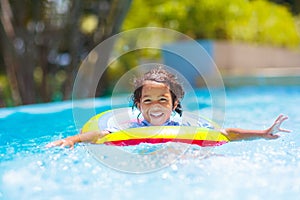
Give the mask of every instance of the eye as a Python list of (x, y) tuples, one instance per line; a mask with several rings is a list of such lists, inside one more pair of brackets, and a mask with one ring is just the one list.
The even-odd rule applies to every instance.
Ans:
[(151, 99), (143, 99), (143, 103), (148, 104), (146, 103), (151, 103)]
[(159, 99), (161, 103), (162, 102), (167, 102), (168, 100), (169, 99), (163, 97)]

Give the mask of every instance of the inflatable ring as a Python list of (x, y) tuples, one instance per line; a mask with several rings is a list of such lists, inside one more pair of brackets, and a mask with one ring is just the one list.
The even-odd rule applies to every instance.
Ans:
[[(129, 108), (124, 108), (120, 109), (116, 109), (107, 111), (99, 114), (93, 117), (83, 126), (82, 131), (83, 134), (90, 131), (115, 129), (109, 134), (101, 138), (96, 141), (97, 144), (103, 144), (121, 146), (137, 145), (141, 143), (149, 143), (154, 144), (170, 142), (176, 142), (199, 145), (200, 146), (218, 146), (228, 142), (228, 138), (220, 132), (213, 129), (217, 127), (217, 125), (192, 113), (184, 112), (185, 115), (176, 118), (181, 119), (181, 124), (187, 124), (184, 126), (149, 126), (134, 128), (130, 128), (130, 123), (138, 121), (138, 111), (134, 111)], [(198, 126), (200, 122), (201, 127)]]

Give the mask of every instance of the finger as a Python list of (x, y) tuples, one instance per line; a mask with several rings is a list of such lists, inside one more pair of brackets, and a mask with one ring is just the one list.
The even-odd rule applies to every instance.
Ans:
[(59, 146), (64, 147), (68, 147), (69, 146), (69, 142), (68, 141), (63, 139), (61, 145)]
[(280, 122), (281, 123), (289, 118), (287, 117), (289, 116), (281, 115), (276, 119), (276, 122)]
[(279, 138), (279, 135), (269, 134), (265, 136), (267, 137), (265, 138), (271, 139), (275, 139)]
[(63, 145), (62, 143), (61, 147), (67, 147), (71, 148), (74, 147), (74, 142), (73, 142), (69, 140), (63, 140)]
[(281, 114), (276, 118), (275, 122), (281, 121), (279, 120), (285, 115)]
[(56, 147), (54, 146), (59, 146), (63, 143), (62, 142), (61, 140), (53, 142), (52, 142), (46, 145), (47, 148)]
[(49, 148), (53, 147), (53, 144), (51, 143), (49, 143), (44, 147)]
[(280, 122), (282, 122), (288, 119), (288, 116), (283, 116), (282, 118), (281, 116)]
[(68, 147), (71, 146), (67, 143), (63, 143), (62, 145), (59, 145), (64, 148), (64, 147)]
[(280, 127), (279, 131), (283, 132), (287, 132), (287, 133), (291, 132), (291, 130), (285, 129), (281, 129)]

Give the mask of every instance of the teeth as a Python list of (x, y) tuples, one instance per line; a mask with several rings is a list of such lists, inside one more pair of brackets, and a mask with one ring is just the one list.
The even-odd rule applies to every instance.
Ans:
[(155, 117), (159, 117), (163, 115), (163, 113), (151, 113), (151, 116)]

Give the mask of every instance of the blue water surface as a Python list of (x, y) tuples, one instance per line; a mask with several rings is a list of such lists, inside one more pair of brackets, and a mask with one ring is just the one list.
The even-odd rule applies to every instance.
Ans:
[[(166, 166), (155, 171), (144, 173), (127, 173), (108, 167), (97, 159), (89, 152), (84, 144), (78, 144), (73, 151), (66, 148), (45, 148), (46, 143), (75, 134), (79, 131), (74, 122), (72, 110), (72, 102), (53, 103), (0, 109), (0, 199), (144, 199), (297, 199), (300, 195), (300, 116), (299, 112), (300, 92), (300, 87), (277, 87), (245, 87), (226, 90), (226, 106), (224, 127), (237, 127), (253, 129), (261, 129), (269, 127), (278, 115), (283, 113), (289, 116), (289, 120), (283, 123), (284, 128), (291, 129), (292, 133), (281, 133), (281, 138), (274, 140), (260, 140), (232, 142), (213, 148), (205, 149), (197, 147), (191, 147), (181, 156)], [(207, 92), (200, 89), (196, 92), (199, 99), (199, 105), (204, 116), (210, 112), (211, 104), (210, 96), (206, 94)], [(96, 111), (101, 112), (110, 108), (110, 99), (100, 98), (96, 100)], [(134, 152), (153, 147), (142, 144), (138, 146), (126, 148)], [(177, 144), (169, 144), (173, 149), (180, 148)], [(188, 95), (184, 102), (188, 106), (189, 102)], [(85, 110), (84, 106), (79, 109)]]

